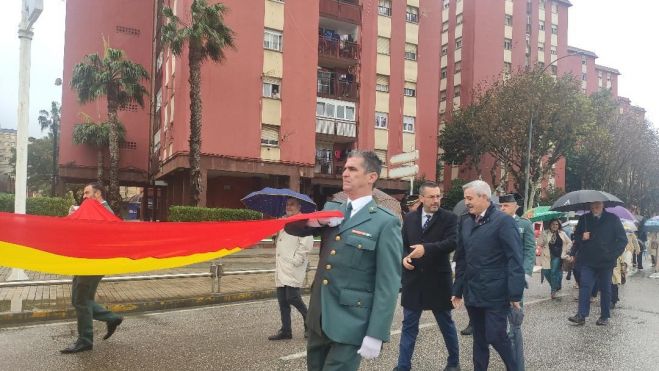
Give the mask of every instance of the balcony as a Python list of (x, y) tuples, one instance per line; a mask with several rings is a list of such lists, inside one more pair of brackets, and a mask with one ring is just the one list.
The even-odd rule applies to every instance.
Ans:
[(338, 79), (334, 77), (327, 77), (327, 74), (321, 74), (319, 71), (317, 81), (317, 96), (327, 98), (356, 101), (358, 94), (358, 87), (356, 82), (352, 81)]
[(354, 42), (332, 39), (320, 36), (318, 45), (319, 63), (331, 67), (348, 67), (357, 63), (359, 59), (360, 51), (359, 44)]
[(327, 17), (359, 25), (361, 22), (361, 10), (360, 6), (356, 4), (357, 0), (321, 0), (319, 6), (319, 12), (321, 17)]
[(346, 142), (353, 141), (356, 137), (356, 122), (343, 121), (334, 119), (316, 117), (316, 133), (336, 137), (342, 137), (340, 138), (335, 138), (337, 142)]

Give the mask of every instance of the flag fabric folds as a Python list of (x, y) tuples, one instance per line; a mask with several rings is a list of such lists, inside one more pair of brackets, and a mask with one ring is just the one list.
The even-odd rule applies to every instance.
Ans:
[(279, 231), (288, 223), (293, 221), (341, 216), (339, 212), (318, 212), (279, 219), (233, 222), (206, 222), (192, 223), (124, 222), (110, 213), (99, 202), (87, 200), (75, 213), (66, 218), (0, 213), (0, 266), (4, 266), (48, 273), (67, 275), (101, 275), (131, 273), (178, 267), (222, 257), (255, 245), (263, 239)]

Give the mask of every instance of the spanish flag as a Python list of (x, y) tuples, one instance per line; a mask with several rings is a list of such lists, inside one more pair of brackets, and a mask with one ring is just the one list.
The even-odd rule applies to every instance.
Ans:
[(254, 221), (181, 223), (157, 222), (124, 222), (105, 209), (98, 201), (86, 200), (76, 212), (65, 218), (15, 214), (11, 213), (0, 213), (0, 266), (4, 266), (63, 275), (101, 275), (129, 273), (178, 267), (219, 258), (256, 245), (264, 238), (275, 233), (293, 221), (341, 216), (340, 212), (319, 212), (297, 215), (287, 218)]

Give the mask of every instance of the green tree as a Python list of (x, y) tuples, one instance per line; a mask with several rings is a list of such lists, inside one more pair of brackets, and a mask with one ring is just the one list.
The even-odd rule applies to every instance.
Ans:
[(451, 188), (445, 193), (441, 203), (442, 208), (449, 210), (453, 210), (456, 204), (461, 201), (464, 197), (462, 186), (468, 182), (460, 178), (452, 180), (451, 184)]
[[(30, 193), (35, 193), (42, 194), (50, 190), (50, 186), (52, 177), (52, 153), (53, 139), (50, 135), (45, 137), (36, 139), (31, 137), (29, 138), (28, 149), (27, 180), (27, 187)], [(16, 163), (16, 150), (13, 148), (10, 162), (10, 166), (15, 169)]]
[(51, 182), (50, 196), (53, 197), (55, 196), (58, 179), (58, 164), (59, 142), (61, 107), (57, 102), (52, 101), (50, 111), (44, 110), (40, 110), (38, 120), (42, 131), (47, 130), (49, 135), (52, 139), (52, 159)]
[(81, 63), (74, 66), (71, 86), (77, 92), (79, 103), (85, 103), (96, 101), (105, 95), (107, 104), (109, 131), (108, 135), (110, 160), (109, 173), (109, 201), (112, 208), (118, 211), (120, 205), (119, 182), (119, 162), (120, 158), (119, 147), (120, 140), (118, 110), (136, 103), (144, 108), (144, 96), (148, 94), (146, 89), (142, 84), (142, 80), (148, 80), (148, 73), (142, 66), (124, 58), (124, 51), (105, 46), (103, 59), (97, 53), (86, 55)]
[(220, 3), (208, 5), (206, 0), (193, 0), (191, 5), (190, 14), (191, 18), (184, 23), (175, 15), (171, 8), (165, 7), (162, 12), (167, 19), (162, 26), (162, 41), (164, 45), (170, 46), (173, 53), (178, 56), (182, 55), (185, 43), (187, 44), (188, 54), (190, 97), (190, 124), (189, 153), (191, 192), (191, 200), (194, 206), (200, 206), (200, 197), (203, 187), (200, 165), (201, 149), (202, 111), (201, 82), (201, 66), (204, 61), (210, 58), (213, 62), (222, 62), (225, 58), (224, 50), (228, 47), (234, 48), (234, 33), (224, 22), (224, 14), (227, 10), (225, 6)]
[[(78, 144), (87, 145), (95, 149), (97, 153), (97, 179), (100, 183), (104, 181), (104, 154), (106, 150), (109, 150), (110, 136), (110, 124), (106, 122), (97, 123), (89, 122), (74, 125), (73, 136), (73, 140), (74, 144)], [(118, 131), (118, 137), (119, 143), (123, 143), (125, 136), (125, 128), (120, 122), (117, 127)]]

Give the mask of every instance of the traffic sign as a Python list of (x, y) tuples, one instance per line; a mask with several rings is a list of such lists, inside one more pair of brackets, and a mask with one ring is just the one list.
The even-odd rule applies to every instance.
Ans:
[(407, 152), (392, 156), (389, 162), (392, 165), (412, 162), (418, 160), (419, 158), (419, 149), (410, 152)]
[(419, 167), (418, 165), (414, 165), (412, 166), (408, 166), (396, 168), (389, 170), (387, 174), (389, 178), (394, 178), (394, 179), (398, 178), (413, 177), (419, 172)]

